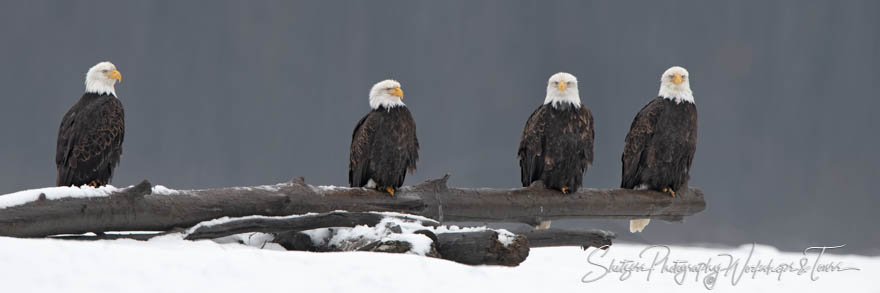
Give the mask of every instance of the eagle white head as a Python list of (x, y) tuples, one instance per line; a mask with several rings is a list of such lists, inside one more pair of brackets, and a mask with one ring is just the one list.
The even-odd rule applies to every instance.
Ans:
[(580, 107), (581, 102), (580, 101), (576, 77), (568, 73), (560, 72), (551, 76), (548, 81), (546, 97), (544, 103), (545, 104), (551, 104), (555, 108), (561, 103), (569, 103), (576, 107)]
[(374, 110), (382, 106), (388, 109), (398, 106), (404, 106), (406, 105), (402, 102), (404, 95), (399, 82), (394, 80), (389, 79), (377, 83), (371, 88), (369, 96), (370, 102), (370, 107)]
[(116, 69), (115, 65), (108, 61), (100, 62), (89, 69), (86, 75), (85, 84), (87, 93), (104, 94), (110, 94), (116, 97), (115, 88), (115, 82), (120, 81), (122, 77), (120, 72)]
[(693, 104), (694, 102), (693, 94), (689, 84), (690, 77), (688, 72), (685, 68), (678, 66), (673, 66), (665, 71), (661, 77), (661, 84), (658, 96), (680, 103), (683, 101), (688, 102)]

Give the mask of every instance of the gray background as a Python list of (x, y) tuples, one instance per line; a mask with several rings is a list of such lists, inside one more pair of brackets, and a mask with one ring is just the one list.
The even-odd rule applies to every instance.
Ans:
[[(81, 96), (85, 71), (99, 61), (112, 60), (123, 73), (124, 83), (116, 88), (126, 108), (127, 131), (124, 156), (113, 184), (128, 185), (143, 179), (175, 188), (197, 188), (275, 183), (304, 175), (311, 184), (346, 185), (349, 138), (355, 122), (369, 110), (367, 93), (372, 84), (387, 77), (402, 81), (407, 103), (416, 118), (422, 149), (418, 172), (407, 179), (408, 185), (449, 172), (454, 186), (515, 187), (520, 183), (516, 149), (525, 118), (543, 101), (546, 79), (558, 70), (578, 76), (582, 101), (592, 109), (596, 120), (597, 158), (584, 180), (587, 187), (616, 187), (619, 183), (621, 149), (634, 113), (657, 94), (659, 75), (671, 65), (683, 65), (690, 71), (700, 118), (699, 144), (692, 172), (692, 184), (706, 190), (708, 209), (682, 224), (654, 223), (642, 234), (621, 233), (621, 239), (654, 243), (713, 243), (728, 245), (756, 242), (796, 251), (812, 245), (849, 245), (842, 253), (880, 254), (876, 207), (879, 202), (872, 189), (878, 178), (877, 134), (880, 79), (880, 1), (609, 1), (595, 2), (579, 1), (352, 1), (29, 1), (0, 3), (0, 83), (3, 103), (0, 107), (0, 193), (53, 185), (55, 141), (60, 117)], [(566, 221), (553, 224), (564, 228), (599, 227), (626, 232), (627, 221)]]

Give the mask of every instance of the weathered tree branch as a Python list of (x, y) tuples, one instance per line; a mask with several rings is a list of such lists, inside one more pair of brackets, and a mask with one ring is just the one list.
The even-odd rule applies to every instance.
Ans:
[(188, 240), (213, 239), (242, 233), (255, 232), (271, 233), (304, 231), (321, 228), (334, 227), (352, 227), (360, 225), (375, 226), (385, 217), (395, 217), (410, 221), (418, 222), (424, 226), (438, 226), (437, 221), (422, 221), (407, 217), (360, 212), (328, 212), (330, 213), (313, 214), (283, 218), (248, 217), (240, 219), (232, 219), (227, 222), (214, 225), (198, 225), (184, 237)]
[(111, 231), (164, 231), (179, 227), (190, 227), (200, 222), (223, 217), (240, 217), (253, 215), (282, 216), (343, 210), (352, 212), (390, 211), (424, 216), (441, 221), (521, 222), (534, 225), (542, 220), (572, 218), (657, 218), (667, 220), (678, 220), (701, 211), (706, 207), (701, 190), (692, 188), (678, 192), (674, 199), (660, 192), (617, 189), (586, 189), (566, 195), (539, 187), (506, 189), (470, 188), (448, 188), (446, 184), (449, 175), (420, 184), (403, 188), (393, 197), (376, 191), (361, 188), (319, 187), (308, 185), (301, 179), (271, 186), (239, 187), (181, 191), (171, 194), (151, 194), (151, 184), (145, 181), (133, 187), (106, 197), (45, 199), (0, 210), (0, 236), (29, 237)]

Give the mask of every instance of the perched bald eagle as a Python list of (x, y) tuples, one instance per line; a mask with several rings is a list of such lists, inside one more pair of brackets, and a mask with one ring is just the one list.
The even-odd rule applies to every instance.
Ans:
[(402, 100), (403, 92), (399, 82), (392, 80), (384, 80), (374, 85), (369, 94), (371, 110), (357, 124), (353, 132), (350, 150), (349, 181), (351, 187), (362, 187), (373, 188), (384, 191), (393, 196), (396, 189), (403, 185), (407, 170), (412, 174), (415, 170), (418, 159), (419, 146), (414, 119)]
[(110, 183), (114, 169), (120, 161), (125, 128), (123, 106), (117, 97), (114, 86), (117, 81), (121, 81), (121, 74), (111, 62), (102, 62), (88, 69), (85, 81), (85, 92), (79, 100), (63, 117), (58, 134), (56, 156), (57, 175), (56, 182), (57, 186), (79, 186), (83, 185), (102, 186)]
[(530, 186), (534, 181), (542, 180), (546, 188), (559, 190), (564, 193), (575, 192), (581, 187), (584, 174), (593, 161), (594, 125), (591, 111), (580, 102), (576, 77), (567, 73), (557, 73), (549, 78), (544, 104), (531, 114), (524, 128), (518, 153), (521, 170), (521, 182), (524, 187)]
[[(676, 191), (687, 187), (689, 173), (696, 148), (697, 132), (697, 111), (689, 83), (690, 77), (687, 70), (681, 67), (675, 66), (665, 71), (661, 77), (661, 84), (658, 97), (643, 107), (633, 120), (630, 130), (625, 139), (625, 147), (622, 156), (622, 178), (621, 187), (631, 189), (648, 189), (668, 193), (674, 197)], [(630, 232), (641, 232), (651, 219), (635, 219), (630, 222)]]

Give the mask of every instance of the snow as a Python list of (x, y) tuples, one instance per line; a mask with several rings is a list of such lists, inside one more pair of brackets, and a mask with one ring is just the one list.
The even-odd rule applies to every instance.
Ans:
[[(431, 222), (437, 223), (434, 220), (420, 216), (391, 212), (375, 212), (385, 216), (376, 226), (372, 227), (362, 225), (349, 228), (328, 228), (316, 229), (302, 232), (308, 234), (315, 245), (332, 245), (345, 250), (354, 250), (376, 241), (406, 241), (413, 245), (410, 252), (419, 255), (426, 255), (430, 250), (432, 241), (427, 236), (413, 233), (419, 230), (430, 230), (439, 233), (447, 231), (445, 227), (438, 231), (431, 227), (422, 226), (418, 221)], [(223, 217), (198, 223), (187, 230), (186, 234), (190, 234), (202, 227), (208, 227), (227, 223), (231, 221), (253, 219), (287, 219), (311, 215), (317, 215), (317, 213), (309, 213), (301, 215), (281, 216), (260, 216), (256, 215), (241, 217)], [(391, 231), (391, 227), (400, 227), (400, 232)], [(455, 226), (455, 231), (465, 231)], [(513, 237), (511, 233), (504, 230), (508, 234)], [(482, 231), (480, 230), (467, 230), (471, 231)], [(499, 240), (503, 237), (499, 234)], [(345, 212), (338, 210), (334, 212)]]
[(440, 226), (436, 227), (433, 231), (437, 234), (445, 233), (464, 232), (480, 232), (485, 231), (490, 229), (485, 226), (469, 227), (460, 227), (456, 225), (452, 225), (448, 226), (444, 225), (445, 226)]
[(338, 190), (347, 189), (350, 187), (345, 187), (330, 185), (322, 185), (320, 186), (314, 186), (314, 190), (324, 192)]
[(264, 190), (265, 191), (276, 192), (280, 190), (282, 186), (282, 184), (277, 184), (273, 185), (264, 185), (253, 187), (256, 189)]
[(38, 200), (41, 194), (44, 194), (46, 199), (50, 200), (54, 200), (66, 198), (106, 197), (112, 193), (123, 190), (109, 185), (97, 188), (89, 186), (75, 187), (51, 187), (25, 190), (7, 194), (0, 195), (0, 209), (5, 209), (11, 207), (22, 205)]
[(374, 212), (376, 211), (370, 213), (374, 213), (379, 214), (387, 216), (401, 218), (415, 221), (419, 221), (431, 223), (437, 223), (437, 221), (433, 219), (422, 216), (415, 215), (395, 212)]
[[(221, 244), (230, 243), (237, 243), (253, 247), (264, 249), (269, 249), (281, 251), (286, 251), (281, 245), (269, 242), (274, 240), (274, 235), (267, 233), (254, 232), (252, 233), (243, 233), (215, 239), (213, 241)], [(183, 239), (182, 235), (169, 236), (175, 239)]]
[[(416, 216), (397, 213), (382, 213), (392, 217), (383, 218), (380, 223), (373, 227), (362, 225), (350, 228), (343, 227), (315, 229), (303, 232), (311, 237), (312, 241), (316, 246), (329, 245), (338, 247), (344, 250), (354, 250), (372, 242), (395, 240), (409, 242), (413, 246), (409, 253), (424, 255), (430, 251), (432, 240), (426, 236), (415, 232), (421, 230), (427, 230), (437, 234), (460, 232), (479, 232), (491, 229), (485, 227), (469, 227), (463, 228), (456, 226), (440, 226), (436, 227), (424, 226), (417, 222), (409, 221), (414, 219), (432, 221), (431, 219)], [(515, 234), (504, 229), (492, 229), (498, 233), (498, 240), (505, 246), (511, 245), (515, 239)], [(392, 232), (391, 227), (399, 227), (401, 232)], [(394, 218), (396, 217), (405, 217), (406, 219)]]
[[(528, 259), (518, 267), (480, 266), (467, 266), (448, 261), (414, 255), (359, 252), (327, 253), (291, 252), (257, 248), (235, 243), (222, 244), (209, 241), (185, 241), (177, 234), (160, 237), (147, 242), (128, 240), (98, 241), (69, 241), (46, 239), (21, 239), (0, 237), (0, 292), (254, 292), (269, 291), (338, 292), (454, 292), (466, 289), (473, 291), (502, 290), (513, 292), (669, 292), (711, 292), (689, 274), (679, 286), (672, 274), (655, 272), (650, 281), (646, 281), (646, 274), (633, 272), (627, 280), (621, 282), (619, 274), (611, 273), (595, 282), (585, 283), (581, 280), (587, 272), (600, 273), (602, 268), (587, 261), (607, 266), (610, 261), (636, 260), (646, 246), (639, 244), (614, 244), (601, 259), (597, 257), (605, 251), (592, 249), (584, 251), (576, 247), (533, 248)], [(858, 267), (859, 271), (828, 272), (819, 274), (817, 281), (810, 280), (810, 274), (786, 274), (778, 281), (776, 275), (744, 275), (735, 286), (731, 284), (731, 277), (720, 277), (713, 292), (878, 292), (874, 275), (880, 268), (880, 257), (825, 254), (821, 262), (840, 262), (847, 267)], [(744, 262), (751, 245), (735, 248), (710, 248), (670, 246), (671, 259), (688, 261), (693, 263), (725, 259), (718, 254), (730, 254)], [(758, 246), (748, 264), (773, 258), (779, 263), (797, 262), (804, 256), (800, 253), (781, 252), (769, 247)], [(652, 251), (643, 260), (648, 262), (654, 257)]]
[(240, 190), (260, 190), (272, 192), (276, 192), (280, 190), (284, 185), (287, 185), (284, 183), (278, 183), (280, 184), (268, 185), (253, 186), (243, 187), (230, 187), (231, 189)]
[[(73, 186), (67, 187), (49, 187), (25, 190), (7, 194), (0, 195), (0, 209), (4, 209), (26, 204), (38, 200), (41, 194), (45, 194), (45, 199), (50, 200), (55, 200), (67, 198), (79, 198), (106, 197), (115, 192), (123, 191), (134, 186), (130, 186), (123, 188), (118, 188), (110, 185), (99, 187), (84, 186), (78, 187)], [(182, 193), (182, 191), (171, 189), (161, 185), (152, 186), (152, 194), (165, 195), (172, 195)], [(260, 188), (270, 188), (262, 186)]]
[[(370, 243), (378, 241), (405, 241), (410, 243), (412, 247), (408, 253), (419, 255), (424, 255), (430, 252), (432, 241), (429, 237), (419, 234), (412, 234), (416, 231), (425, 229), (429, 229), (417, 223), (391, 217), (386, 217), (373, 227), (362, 225), (349, 228), (345, 227), (333, 228), (324, 228), (311, 230), (303, 232), (310, 236), (314, 245), (329, 245), (345, 250), (355, 250)], [(400, 227), (400, 233), (393, 231), (394, 227)]]
[(499, 230), (495, 230), (498, 234), (498, 241), (506, 247), (506, 246), (510, 246), (514, 242), (515, 238), (515, 234), (508, 231), (504, 229), (497, 229)]
[(152, 191), (151, 192), (152, 194), (161, 195), (173, 195), (182, 193), (182, 191), (171, 189), (168, 188), (162, 185), (156, 185), (152, 187)]

